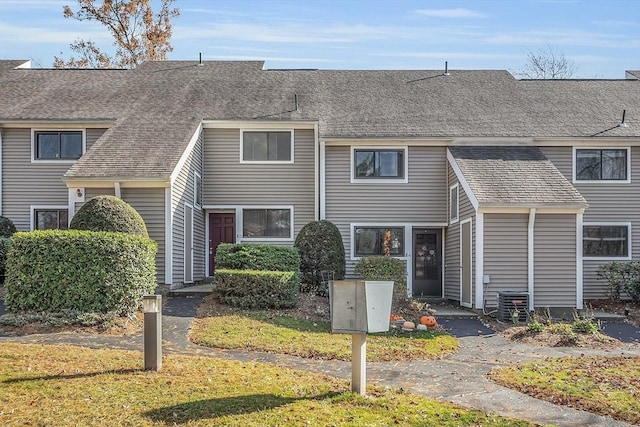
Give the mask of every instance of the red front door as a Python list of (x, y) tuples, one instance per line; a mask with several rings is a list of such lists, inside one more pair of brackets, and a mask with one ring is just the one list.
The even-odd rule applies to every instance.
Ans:
[(211, 213), (209, 216), (210, 231), (209, 250), (209, 275), (212, 276), (215, 270), (215, 256), (217, 247), (221, 243), (235, 243), (235, 213)]

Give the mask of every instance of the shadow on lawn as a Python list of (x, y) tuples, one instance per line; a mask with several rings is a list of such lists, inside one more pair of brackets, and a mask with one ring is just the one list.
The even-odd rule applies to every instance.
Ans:
[(38, 376), (15, 378), (11, 378), (0, 382), (4, 384), (9, 384), (25, 382), (36, 381), (58, 380), (63, 379), (63, 380), (94, 377), (102, 375), (113, 374), (119, 375), (124, 374), (140, 373), (145, 371), (141, 369), (116, 369), (114, 370), (109, 370), (97, 372), (80, 373), (72, 374), (67, 374), (61, 373), (53, 375)]
[(205, 419), (212, 419), (220, 417), (238, 415), (268, 410), (282, 406), (302, 400), (321, 400), (341, 394), (336, 392), (330, 392), (322, 395), (296, 398), (292, 397), (285, 397), (273, 394), (255, 394), (194, 401), (161, 408), (143, 413), (148, 418), (157, 422), (162, 422), (168, 425), (178, 424)]

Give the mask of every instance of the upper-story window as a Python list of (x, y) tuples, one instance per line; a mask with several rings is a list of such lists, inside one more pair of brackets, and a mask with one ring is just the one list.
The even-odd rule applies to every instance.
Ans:
[(34, 131), (34, 160), (68, 160), (72, 161), (78, 159), (83, 155), (83, 131)]
[(241, 162), (269, 162), (292, 163), (294, 158), (293, 153), (293, 131), (242, 131), (241, 146)]
[(352, 150), (352, 181), (361, 182), (365, 182), (370, 179), (373, 182), (379, 182), (383, 180), (389, 180), (392, 182), (407, 182), (406, 167), (407, 169), (407, 157), (406, 148), (354, 148)]
[(617, 148), (605, 149), (590, 148), (586, 149), (575, 149), (575, 159), (574, 157), (575, 170), (574, 181), (603, 181), (610, 182), (614, 181), (629, 182), (630, 178), (629, 174), (630, 152), (629, 148)]

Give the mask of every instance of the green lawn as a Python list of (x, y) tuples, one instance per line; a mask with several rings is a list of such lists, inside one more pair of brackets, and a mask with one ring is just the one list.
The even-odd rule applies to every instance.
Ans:
[[(331, 334), (329, 322), (312, 321), (262, 312), (246, 312), (241, 314), (237, 313), (228, 313), (195, 319), (190, 334), (191, 341), (200, 345), (219, 348), (248, 350), (293, 355), (309, 358), (329, 360), (351, 360), (351, 334)], [(404, 332), (396, 329), (389, 333), (368, 335), (367, 340), (367, 361), (402, 361), (440, 358), (456, 351), (459, 346), (455, 338), (445, 333), (425, 331)]]
[(567, 405), (590, 412), (606, 415), (634, 424), (640, 424), (640, 357), (616, 356), (614, 357), (588, 357), (547, 359), (494, 370), (490, 374), (491, 379), (502, 385), (556, 404)]
[(169, 356), (165, 358), (162, 372), (142, 371), (143, 358), (141, 353), (111, 350), (96, 350), (76, 347), (10, 343), (0, 345), (0, 426), (166, 426), (170, 425), (193, 426), (360, 426), (530, 426), (530, 423), (467, 410), (398, 390), (369, 387), (367, 398), (352, 394), (347, 382), (322, 375), (282, 368), (267, 364), (249, 363), (190, 356)]

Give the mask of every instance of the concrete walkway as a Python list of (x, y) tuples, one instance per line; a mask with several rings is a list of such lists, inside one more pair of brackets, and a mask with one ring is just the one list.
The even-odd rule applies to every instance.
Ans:
[[(588, 426), (614, 427), (630, 425), (604, 417), (562, 406), (554, 405), (497, 385), (487, 379), (486, 375), (492, 368), (549, 357), (589, 355), (621, 355), (640, 356), (640, 344), (629, 344), (613, 351), (602, 351), (579, 348), (548, 348), (515, 343), (507, 340), (498, 335), (474, 335), (468, 332), (465, 336), (458, 336), (460, 347), (458, 352), (441, 360), (401, 362), (367, 363), (367, 375), (369, 383), (402, 388), (418, 394), (451, 402), (459, 405), (543, 424), (577, 427)], [(321, 373), (349, 380), (351, 376), (351, 366), (350, 362), (313, 360), (296, 357), (255, 352), (209, 349), (188, 342), (188, 332), (202, 298), (192, 297), (188, 298), (168, 298), (163, 313), (163, 336), (165, 353), (204, 356), (236, 360), (272, 363), (282, 366)], [(7, 341), (29, 343), (78, 345), (93, 348), (125, 349), (143, 351), (142, 335), (123, 337), (70, 333), (57, 333), (20, 336), (0, 336), (0, 342)], [(457, 320), (451, 319), (448, 326), (454, 327)], [(459, 329), (470, 331), (467, 327)]]

